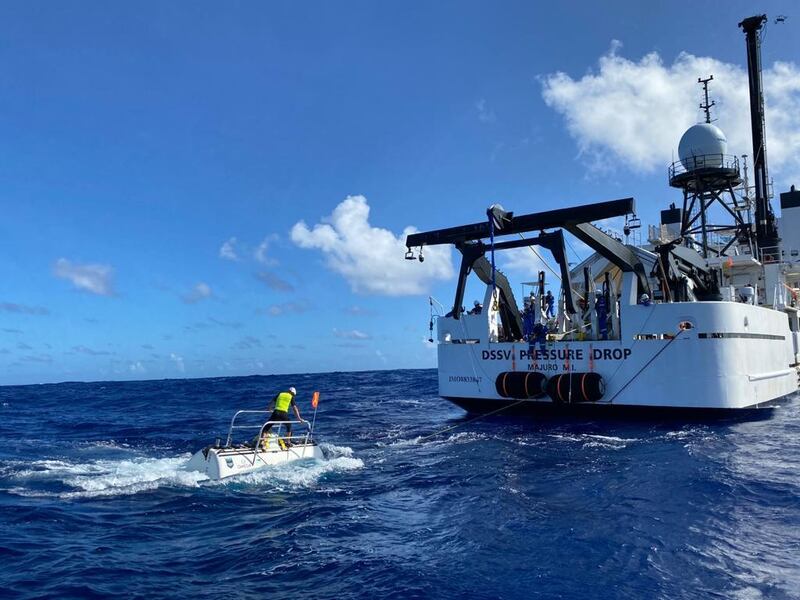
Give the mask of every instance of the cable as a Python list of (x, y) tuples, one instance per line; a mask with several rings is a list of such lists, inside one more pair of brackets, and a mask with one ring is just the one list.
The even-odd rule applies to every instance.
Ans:
[[(556, 271), (552, 269), (542, 257), (536, 250), (534, 246), (528, 246), (528, 247), (549, 271), (561, 282), (561, 277)], [(520, 233), (518, 233), (519, 237), (524, 240), (528, 240)]]
[(564, 239), (567, 245), (573, 253), (578, 263), (582, 262), (582, 260), (579, 254), (574, 248), (569, 241), (569, 238), (565, 236)]
[[(431, 296), (429, 296), (429, 300), (437, 304), (442, 313), (446, 312), (444, 305), (435, 298)], [(440, 316), (442, 315), (438, 315), (436, 316)]]
[[(631, 347), (631, 352), (636, 347), (640, 340), (638, 336), (642, 334), (654, 313), (655, 311), (651, 310), (641, 327), (636, 337), (634, 335), (634, 341)], [(625, 361), (619, 361), (618, 365), (614, 372), (609, 379), (609, 382), (613, 380), (622, 367)], [(621, 327), (619, 327), (619, 323), (620, 319), (618, 319), (618, 326), (620, 330), (620, 342), (621, 340)]]
[(684, 330), (679, 330), (675, 336), (657, 352), (620, 388), (615, 395), (607, 401), (603, 401), (611, 404), (616, 397), (631, 383), (636, 379), (643, 370), (647, 367), (665, 350), (677, 339)]
[[(542, 263), (562, 284), (563, 288), (563, 281), (559, 273), (552, 269), (549, 265), (536, 250), (534, 246), (532, 245), (528, 247)], [(580, 299), (585, 299), (580, 293), (573, 289), (572, 292)], [(519, 237), (524, 240), (528, 240), (520, 233), (518, 233)]]
[(518, 401), (495, 410), (488, 413), (482, 414), (474, 418), (469, 420), (422, 437), (418, 439), (419, 442), (423, 441), (459, 427), (469, 424), (481, 419), (498, 413), (527, 401), (529, 400), (518, 400)]

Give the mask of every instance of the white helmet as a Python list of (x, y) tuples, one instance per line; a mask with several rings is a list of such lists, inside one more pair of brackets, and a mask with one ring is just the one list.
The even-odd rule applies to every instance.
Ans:
[(290, 386), (288, 391), (293, 395), (296, 395), (297, 393), (296, 388), (292, 386), (291, 388)]

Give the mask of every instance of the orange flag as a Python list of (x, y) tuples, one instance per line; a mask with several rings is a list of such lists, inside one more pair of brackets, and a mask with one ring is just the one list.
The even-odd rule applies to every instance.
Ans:
[(315, 391), (312, 396), (311, 406), (315, 409), (318, 407), (319, 399), (319, 391)]

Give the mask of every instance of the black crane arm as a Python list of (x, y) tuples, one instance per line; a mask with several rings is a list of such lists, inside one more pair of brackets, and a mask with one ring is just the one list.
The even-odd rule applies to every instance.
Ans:
[[(500, 236), (563, 227), (568, 224), (586, 223), (635, 213), (635, 202), (633, 198), (615, 200), (512, 217), (508, 223), (495, 231), (495, 236)], [(490, 238), (490, 232), (489, 221), (407, 235), (406, 245), (408, 249), (428, 245), (455, 244)]]

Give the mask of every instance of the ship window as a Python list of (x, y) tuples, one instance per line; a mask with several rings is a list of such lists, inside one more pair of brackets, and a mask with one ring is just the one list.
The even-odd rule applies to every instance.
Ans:
[(681, 321), (678, 326), (681, 331), (694, 329), (694, 327), (693, 323), (689, 321)]

